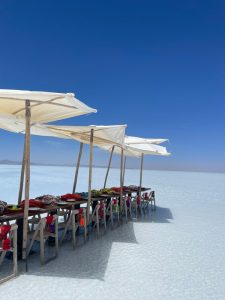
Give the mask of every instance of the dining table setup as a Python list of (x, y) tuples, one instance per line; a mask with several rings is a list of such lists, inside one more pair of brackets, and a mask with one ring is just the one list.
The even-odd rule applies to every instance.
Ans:
[[(0, 129), (23, 136), (23, 155), (21, 161), (21, 169), (18, 196), (13, 205), (0, 200), (0, 268), (8, 251), (13, 253), (14, 267), (17, 260), (21, 259), (26, 262), (26, 271), (28, 267), (28, 257), (32, 252), (32, 247), (37, 241), (40, 245), (40, 255), (42, 264), (46, 262), (45, 255), (45, 248), (46, 242), (51, 240), (55, 247), (55, 253), (54, 257), (58, 257), (59, 240), (61, 244), (66, 237), (68, 232), (72, 232), (72, 244), (74, 249), (76, 245), (76, 236), (82, 232), (85, 242), (88, 234), (97, 229), (97, 234), (99, 238), (102, 225), (105, 233), (108, 222), (114, 229), (114, 221), (118, 220), (118, 224), (122, 223), (124, 218), (126, 223), (144, 212), (149, 208), (151, 202), (151, 210), (155, 209), (155, 193), (149, 188), (142, 186), (144, 155), (153, 155), (166, 156), (170, 155), (165, 147), (161, 146), (168, 139), (143, 138), (126, 135), (127, 124), (113, 125), (89, 125), (83, 126), (65, 125), (52, 125), (53, 122), (98, 112), (94, 109), (76, 98), (74, 93), (63, 93), (21, 90), (0, 89)], [(54, 138), (79, 142), (80, 146), (75, 167), (74, 177), (71, 181), (72, 192), (60, 196), (44, 195), (31, 199), (30, 195), (31, 173), (31, 156), (32, 152), (31, 141), (33, 136)], [(94, 190), (92, 185), (94, 168), (93, 163), (94, 146), (110, 153), (109, 162), (103, 186), (101, 190)], [(125, 174), (127, 157), (141, 158), (139, 186), (132, 185), (125, 186)], [(88, 188), (86, 192), (77, 193), (77, 185), (84, 144), (89, 145), (88, 174)], [(119, 175), (118, 186), (106, 188), (109, 173), (114, 153), (120, 155)], [(18, 274), (15, 266), (13, 274)], [(5, 282), (8, 278), (2, 278)]]

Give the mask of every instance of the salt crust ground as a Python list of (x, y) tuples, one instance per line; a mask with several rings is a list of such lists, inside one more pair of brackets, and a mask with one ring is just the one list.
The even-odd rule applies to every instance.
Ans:
[[(192, 299), (225, 299), (225, 270), (224, 266), (225, 258), (225, 235), (224, 174), (210, 174), (171, 172), (150, 172), (145, 172), (144, 185), (149, 183), (157, 192), (158, 207), (156, 212), (135, 221), (124, 224), (113, 230), (108, 229), (106, 234), (97, 239), (93, 232), (88, 242), (84, 246), (80, 238), (78, 248), (73, 252), (70, 243), (66, 243), (61, 249), (59, 258), (42, 267), (39, 264), (39, 257), (35, 255), (29, 259), (29, 271), (9, 282), (0, 286), (0, 299), (8, 300), (17, 299), (61, 299)], [(128, 171), (126, 176), (128, 183), (133, 183), (138, 176), (134, 171)], [(23, 271), (22, 263), (19, 268)], [(115, 173), (113, 177), (119, 175)]]

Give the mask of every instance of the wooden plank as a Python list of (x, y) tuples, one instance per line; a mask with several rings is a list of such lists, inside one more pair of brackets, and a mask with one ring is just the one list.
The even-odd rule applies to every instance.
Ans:
[(83, 149), (83, 143), (80, 143), (80, 146), (79, 153), (77, 161), (75, 174), (73, 186), (72, 192), (74, 195), (76, 188), (77, 182), (79, 170), (81, 158)]
[(45, 247), (44, 249), (45, 245), (44, 234), (44, 230), (45, 222), (41, 222), (39, 231), (40, 239), (40, 257), (42, 266), (44, 263), (45, 265)]
[(109, 171), (111, 166), (112, 158), (115, 146), (113, 146), (110, 154), (109, 162), (106, 174), (104, 183), (104, 187), (103, 188), (105, 189), (108, 177)]
[[(121, 155), (120, 170), (120, 210), (122, 213), (123, 201), (123, 163), (124, 155), (124, 151), (121, 147)], [(126, 219), (127, 221), (126, 209), (126, 205), (124, 206), (125, 210)]]
[(142, 152), (141, 161), (140, 175), (140, 179), (139, 192), (140, 197), (141, 197), (142, 185), (142, 181), (143, 169), (143, 165), (144, 155)]
[[(60, 103), (54, 103), (53, 101), (63, 98), (62, 96), (57, 96), (59, 97), (56, 97), (52, 99), (44, 101), (34, 100), (25, 100), (16, 98), (16, 101), (29, 101), (30, 103), (34, 103), (36, 104), (32, 105), (32, 108), (45, 104), (49, 104), (58, 106), (63, 107), (75, 109), (79, 109), (77, 107), (64, 104)], [(24, 110), (26, 109), (24, 108), (22, 108), (12, 113), (14, 115), (15, 115), (23, 111)], [(14, 99), (5, 97), (3, 98), (5, 99), (14, 101)], [(2, 98), (1, 96), (0, 98)]]
[(13, 273), (12, 275), (10, 275), (2, 279), (0, 279), (0, 284), (4, 283), (16, 277), (15, 276)]
[(16, 225), (12, 225), (13, 235), (13, 274), (16, 276), (18, 272), (17, 256), (17, 230), (18, 226)]
[(91, 129), (90, 140), (90, 149), (89, 166), (89, 172), (88, 189), (88, 195), (87, 212), (87, 227), (89, 224), (90, 207), (91, 201), (91, 192), (92, 178), (92, 174), (93, 158), (93, 143), (94, 133), (94, 129)]
[(26, 140), (25, 144), (26, 148), (25, 159), (25, 205), (24, 209), (23, 228), (23, 259), (26, 259), (27, 236), (28, 220), (29, 200), (30, 180), (30, 123), (31, 113), (30, 106), (30, 102), (28, 99), (26, 102)]
[(56, 250), (55, 255), (58, 256), (59, 250), (59, 245), (58, 230), (58, 216), (55, 216), (55, 252)]
[(23, 191), (24, 181), (25, 165), (25, 161), (26, 145), (26, 133), (24, 136), (24, 141), (23, 156), (21, 170), (20, 182), (20, 186), (18, 198), (18, 205), (20, 205), (21, 204)]
[(124, 156), (124, 160), (123, 173), (123, 187), (124, 185), (125, 174), (126, 168), (126, 156)]

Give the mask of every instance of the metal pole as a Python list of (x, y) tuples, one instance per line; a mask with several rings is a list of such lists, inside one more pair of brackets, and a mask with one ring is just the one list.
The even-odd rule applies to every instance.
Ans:
[(83, 147), (83, 143), (80, 143), (80, 146), (79, 153), (77, 161), (75, 174), (73, 186), (72, 193), (75, 193), (77, 182), (79, 170), (80, 164), (82, 153)]
[(90, 149), (89, 166), (89, 173), (88, 190), (88, 195), (87, 212), (87, 223), (89, 226), (89, 216), (90, 212), (91, 198), (91, 191), (92, 175), (92, 170), (93, 154), (93, 143), (94, 133), (94, 129), (91, 129), (90, 140)]
[(25, 163), (26, 141), (26, 133), (24, 136), (24, 141), (23, 156), (21, 170), (20, 182), (20, 186), (18, 198), (18, 205), (22, 204), (21, 203), (23, 191), (24, 181), (25, 164)]
[(30, 122), (31, 114), (30, 105), (30, 101), (26, 99), (26, 130), (25, 149), (25, 205), (24, 209), (23, 228), (23, 259), (26, 259), (27, 253), (26, 254), (27, 242), (27, 236), (28, 220), (29, 200), (30, 179)]
[(142, 152), (141, 159), (141, 164), (140, 175), (140, 179), (139, 194), (141, 198), (142, 181), (143, 167), (144, 154)]
[(108, 168), (106, 174), (105, 178), (104, 187), (105, 189), (107, 181), (109, 172), (111, 166), (112, 158), (115, 146), (113, 146), (111, 152), (109, 160)]

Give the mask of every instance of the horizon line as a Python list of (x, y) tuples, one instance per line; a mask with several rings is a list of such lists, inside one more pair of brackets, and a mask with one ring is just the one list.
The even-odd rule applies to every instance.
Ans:
[[(225, 171), (219, 170), (218, 171), (212, 170), (207, 170), (181, 169), (175, 169), (177, 168), (171, 169), (165, 168), (165, 169), (153, 167), (154, 168), (149, 168), (147, 167), (143, 169), (146, 170), (151, 171), (162, 171), (181, 172), (185, 172), (204, 173), (212, 173), (225, 174)], [(71, 167), (75, 168), (76, 166), (76, 164), (61, 164), (53, 163), (55, 164), (39, 163), (31, 162), (31, 166), (40, 166), (59, 167)], [(9, 165), (13, 166), (14, 165), (21, 166), (21, 162), (15, 161), (6, 160), (2, 160), (1, 162), (0, 160), (0, 165)], [(102, 166), (104, 165), (93, 165), (93, 168), (107, 168), (108, 166), (109, 165)], [(131, 167), (127, 166), (126, 169), (135, 170), (140, 170), (140, 168), (135, 167)], [(111, 166), (111, 169), (120, 169), (120, 167), (118, 166)], [(89, 165), (87, 164), (83, 164), (79, 166), (89, 168)]]

